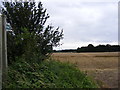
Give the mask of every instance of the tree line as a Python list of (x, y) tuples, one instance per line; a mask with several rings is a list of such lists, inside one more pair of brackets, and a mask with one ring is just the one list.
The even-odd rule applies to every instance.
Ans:
[(72, 49), (58, 50), (54, 50), (54, 52), (79, 52), (77, 53), (82, 52), (119, 52), (120, 50), (120, 45), (109, 45), (111, 44), (103, 45), (99, 45), (95, 46), (91, 44), (87, 45), (89, 46), (85, 46), (80, 48), (79, 47), (76, 49)]

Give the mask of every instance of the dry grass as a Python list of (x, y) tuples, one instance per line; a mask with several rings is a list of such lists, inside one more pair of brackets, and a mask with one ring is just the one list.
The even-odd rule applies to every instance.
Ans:
[(119, 53), (117, 52), (107, 52), (103, 53), (104, 52), (100, 53), (53, 53), (52, 57), (57, 60), (61, 61), (62, 62), (67, 62), (75, 64), (79, 69), (83, 71), (90, 76), (92, 76), (96, 81), (97, 79), (98, 83), (102, 81), (104, 84), (100, 87), (107, 87), (114, 88), (118, 87), (118, 61)]

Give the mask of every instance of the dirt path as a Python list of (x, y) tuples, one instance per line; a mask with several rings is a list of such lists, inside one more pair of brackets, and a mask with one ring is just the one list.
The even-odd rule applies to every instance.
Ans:
[(97, 81), (98, 84), (103, 88), (118, 88), (118, 70), (114, 69), (104, 69), (106, 70), (98, 69), (94, 69), (92, 70), (82, 70), (89, 76), (90, 76)]
[[(97, 82), (101, 87), (106, 88), (118, 88), (118, 68), (111, 67), (113, 68), (109, 69), (111, 68), (97, 69), (93, 68), (95, 69), (83, 69), (84, 73), (85, 71), (87, 75), (88, 73), (88, 76), (92, 76)], [(92, 54), (88, 54), (82, 53), (82, 55), (89, 58), (89, 60), (97, 60), (93, 57), (96, 55)], [(102, 57), (110, 55), (109, 53), (108, 55), (105, 55)], [(100, 64), (96, 62), (96, 65)], [(100, 56), (98, 53), (97, 57)]]

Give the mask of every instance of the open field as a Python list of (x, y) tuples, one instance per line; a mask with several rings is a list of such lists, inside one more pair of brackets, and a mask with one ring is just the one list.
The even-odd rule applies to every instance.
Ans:
[(118, 86), (118, 61), (119, 53), (117, 52), (103, 52), (99, 53), (95, 52), (97, 53), (53, 53), (52, 56), (55, 60), (58, 60), (62, 62), (67, 62), (75, 64), (79, 69), (83, 71), (89, 76), (90, 76), (95, 79), (100, 86), (104, 88), (117, 88)]

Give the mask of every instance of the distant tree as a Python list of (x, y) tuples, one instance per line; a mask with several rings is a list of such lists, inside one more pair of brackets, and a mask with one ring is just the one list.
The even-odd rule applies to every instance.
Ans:
[(54, 46), (56, 46), (55, 47), (60, 45), (60, 41), (63, 37), (63, 30), (59, 31), (59, 27), (56, 29), (54, 29), (54, 27), (50, 25), (45, 25), (46, 21), (49, 17), (50, 16), (46, 13), (46, 9), (44, 9), (41, 2), (39, 2), (37, 6), (35, 2), (4, 2), (3, 4), (4, 6), (2, 10), (2, 14), (6, 15), (7, 19), (7, 22), (10, 23), (11, 26), (13, 30), (14, 34), (10, 33), (8, 33), (8, 58), (10, 63), (12, 59), (13, 61), (17, 60), (15, 59), (18, 58), (22, 56), (27, 57), (24, 59), (29, 59), (36, 58), (40, 60), (41, 60), (41, 57), (45, 57), (51, 53)]
[(94, 45), (90, 44), (87, 46), (90, 48), (94, 48)]
[(90, 43), (87, 47), (87, 51), (90, 52), (96, 51), (94, 49), (94, 46), (91, 44)]
[(106, 45), (98, 45), (97, 47), (96, 45), (96, 50), (99, 52), (106, 52)]

